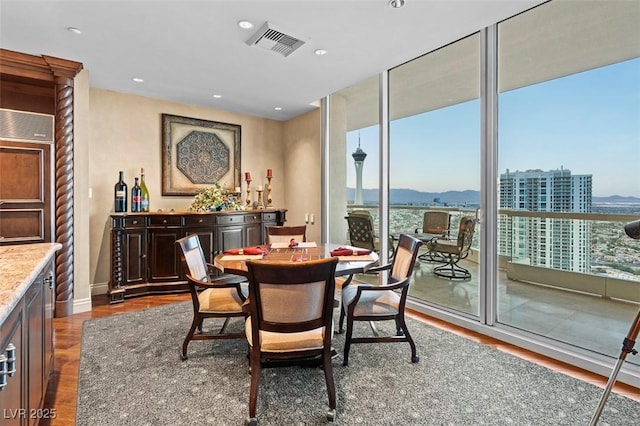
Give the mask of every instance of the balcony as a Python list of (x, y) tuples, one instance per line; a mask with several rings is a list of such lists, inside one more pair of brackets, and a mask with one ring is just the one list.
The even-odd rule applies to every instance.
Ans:
[[(571, 246), (566, 238), (589, 238), (583, 246), (591, 248), (591, 252), (580, 254), (589, 258), (589, 271), (579, 272), (561, 269), (569, 265), (559, 253), (546, 256), (547, 266), (531, 259), (546, 257), (536, 252), (524, 257), (529, 237), (518, 236), (518, 241), (498, 241), (510, 254), (498, 253), (496, 322), (580, 348), (616, 358), (620, 353), (621, 343), (640, 307), (640, 241), (630, 239), (623, 232), (624, 223), (637, 219), (637, 216), (582, 213), (551, 213), (505, 210), (500, 210), (498, 230), (511, 229), (510, 235), (518, 235), (517, 229), (507, 224), (515, 222), (525, 223), (529, 218), (549, 223), (546, 240), (552, 244), (555, 238), (565, 238), (558, 246)], [(428, 305), (432, 305), (467, 316), (479, 317), (479, 273), (478, 254), (479, 228), (476, 228), (473, 252), (460, 264), (471, 271), (473, 277), (468, 281), (452, 281), (434, 276), (432, 270), (435, 264), (421, 261), (415, 265), (410, 296)], [(413, 233), (416, 227), (421, 227), (422, 215), (429, 207), (395, 206), (390, 209), (390, 234)], [(476, 210), (446, 209), (452, 214), (452, 238), (455, 238), (459, 218), (465, 215), (474, 215)], [(578, 236), (573, 232), (552, 233), (552, 227), (561, 223), (560, 228), (589, 229)], [(347, 206), (352, 209), (368, 208), (376, 219), (378, 206)], [(635, 357), (629, 357), (626, 361), (640, 366), (640, 361)], [(555, 261), (556, 268), (547, 267)]]

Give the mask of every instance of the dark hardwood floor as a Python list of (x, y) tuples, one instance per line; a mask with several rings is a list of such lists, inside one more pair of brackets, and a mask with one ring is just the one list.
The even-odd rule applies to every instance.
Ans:
[[(54, 318), (55, 340), (55, 353), (54, 370), (50, 379), (45, 399), (45, 408), (55, 409), (56, 419), (43, 419), (39, 425), (54, 425), (67, 426), (75, 424), (77, 393), (82, 326), (85, 320), (189, 300), (189, 294), (149, 296), (127, 299), (124, 303), (109, 305), (106, 295), (93, 297), (93, 308), (91, 312), (78, 314), (63, 318)], [(529, 351), (433, 318), (419, 314), (414, 316), (432, 325), (489, 346), (501, 351), (520, 357), (603, 388), (607, 382), (607, 377), (603, 377)], [(640, 402), (640, 389), (616, 382), (613, 391)]]

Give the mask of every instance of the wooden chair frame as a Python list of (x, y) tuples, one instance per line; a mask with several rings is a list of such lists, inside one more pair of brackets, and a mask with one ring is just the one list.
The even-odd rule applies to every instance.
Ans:
[[(256, 413), (257, 399), (262, 363), (269, 360), (291, 360), (303, 363), (313, 357), (319, 357), (324, 372), (330, 409), (327, 414), (327, 419), (333, 421), (335, 417), (336, 401), (336, 393), (331, 362), (331, 348), (333, 305), (335, 286), (335, 272), (338, 258), (326, 258), (318, 260), (295, 263), (289, 262), (264, 262), (259, 260), (247, 262), (249, 283), (250, 297), (246, 307), (251, 321), (250, 336), (250, 362), (251, 380), (249, 406), (249, 416), (244, 423), (248, 425), (257, 425)], [(320, 311), (319, 316), (298, 321), (292, 312), (292, 317), (278, 321), (267, 321), (264, 317), (264, 301), (262, 291), (263, 286), (268, 288), (272, 293), (292, 285), (318, 285), (324, 282), (322, 297), (311, 301), (309, 311), (313, 312), (312, 302), (321, 303), (323, 306), (315, 305)], [(322, 338), (322, 347), (309, 348), (301, 350), (289, 349), (277, 351), (266, 351), (261, 346), (261, 332), (282, 333), (300, 333), (314, 330), (324, 327)], [(271, 306), (270, 310), (278, 309), (282, 310), (287, 301), (280, 299), (283, 308)]]
[[(297, 242), (302, 242), (306, 241), (306, 225), (298, 225), (294, 226), (267, 226), (266, 229), (267, 241), (267, 245), (273, 242), (270, 236), (278, 236), (277, 240), (282, 240), (288, 237), (297, 238), (302, 234), (302, 239)], [(285, 241), (288, 242), (290, 238)]]
[[(416, 347), (405, 321), (405, 305), (414, 265), (422, 242), (414, 237), (406, 234), (401, 234), (398, 241), (398, 247), (392, 263), (369, 269), (368, 272), (378, 272), (386, 270), (390, 270), (390, 275), (386, 284), (382, 285), (375, 285), (364, 283), (354, 283), (350, 278), (342, 286), (343, 300), (339, 323), (339, 333), (343, 332), (344, 319), (347, 318), (347, 330), (345, 338), (343, 362), (344, 367), (348, 365), (350, 347), (352, 343), (409, 342), (411, 349), (411, 361), (416, 364), (419, 360)], [(384, 292), (400, 292), (397, 313), (382, 314), (373, 312), (357, 315), (356, 310), (361, 299), (365, 304), (367, 298), (375, 298)], [(374, 337), (352, 337), (354, 321), (384, 321), (386, 320), (394, 320), (396, 325), (396, 336), (378, 336), (374, 327)], [(356, 290), (355, 297), (348, 303), (344, 300), (345, 289), (349, 286), (354, 286)], [(402, 276), (397, 276), (396, 271), (402, 268), (407, 268)], [(400, 251), (406, 251), (407, 257), (399, 255)], [(404, 261), (402, 265), (397, 264)]]
[[(195, 340), (225, 339), (234, 338), (246, 338), (244, 332), (230, 333), (224, 333), (231, 318), (236, 317), (245, 317), (246, 313), (242, 309), (242, 305), (245, 301), (248, 290), (245, 277), (233, 276), (222, 278), (211, 278), (217, 270), (212, 264), (206, 262), (197, 234), (192, 234), (176, 241), (182, 255), (181, 259), (189, 286), (194, 314), (191, 326), (183, 342), (181, 356), (183, 361), (188, 359), (187, 351), (190, 341)], [(216, 291), (235, 292), (240, 303), (237, 311), (226, 311), (222, 312), (202, 311), (199, 295), (208, 288)], [(204, 334), (203, 329), (203, 321), (207, 318), (224, 318), (225, 320), (218, 334)], [(195, 251), (195, 255), (193, 260), (201, 265), (190, 267), (187, 258), (187, 253)], [(204, 272), (203, 276), (194, 277), (191, 270), (197, 267)], [(195, 333), (197, 328), (199, 334)]]

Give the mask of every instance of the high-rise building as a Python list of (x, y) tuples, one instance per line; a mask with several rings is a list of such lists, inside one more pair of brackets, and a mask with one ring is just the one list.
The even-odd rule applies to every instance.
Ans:
[[(499, 221), (499, 253), (516, 262), (576, 272), (591, 273), (591, 261), (592, 255), (591, 244), (592, 234), (590, 221), (556, 217), (532, 217), (502, 214)], [(577, 212), (584, 213), (591, 212), (592, 202), (592, 175), (571, 175), (570, 169), (562, 169), (549, 171), (535, 170), (507, 172), (500, 175), (500, 192), (499, 207), (503, 209), (559, 213)]]

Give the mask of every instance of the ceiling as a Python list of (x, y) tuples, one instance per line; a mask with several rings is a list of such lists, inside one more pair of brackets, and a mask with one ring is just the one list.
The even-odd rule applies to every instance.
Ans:
[[(538, 0), (408, 0), (402, 9), (391, 8), (386, 0), (253, 0), (113, 1), (90, 0), (60, 1), (0, 0), (0, 47), (29, 54), (53, 56), (82, 63), (89, 74), (92, 87), (278, 120), (287, 120), (316, 108), (319, 99), (458, 39), (542, 2)], [(286, 57), (273, 51), (247, 45), (246, 41), (267, 21), (282, 32), (304, 40), (304, 45)], [(254, 24), (253, 29), (242, 29), (237, 25), (239, 20), (248, 20)], [(77, 27), (83, 34), (68, 32), (67, 27)], [(318, 48), (329, 52), (321, 56), (313, 54)], [(145, 79), (142, 83), (133, 82), (134, 77)]]

